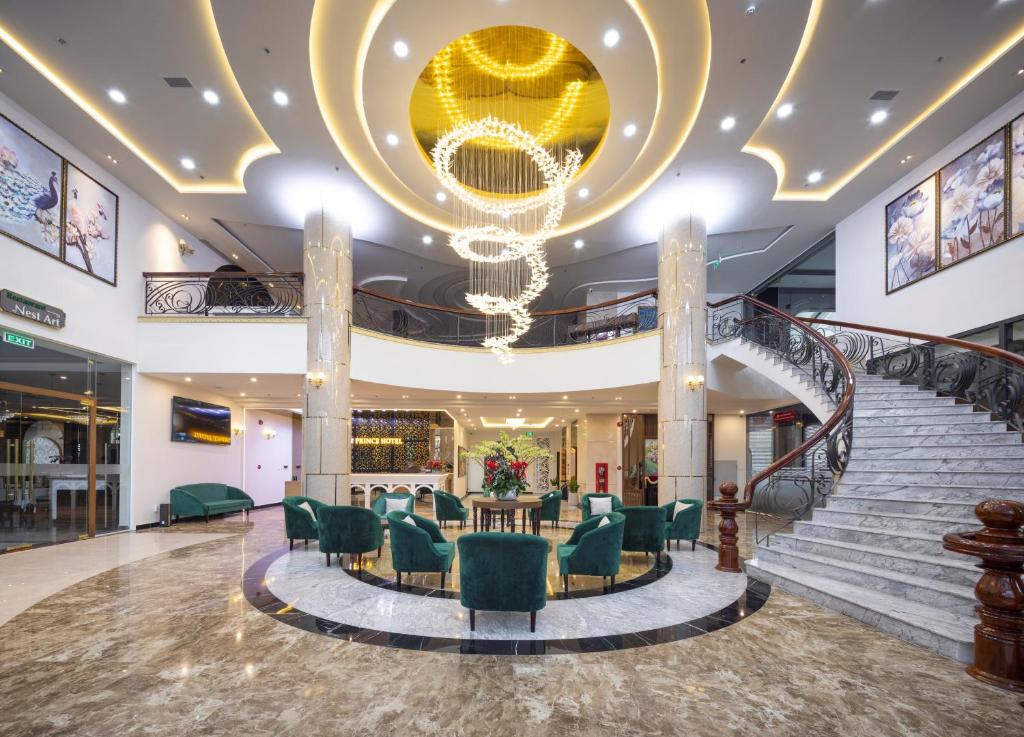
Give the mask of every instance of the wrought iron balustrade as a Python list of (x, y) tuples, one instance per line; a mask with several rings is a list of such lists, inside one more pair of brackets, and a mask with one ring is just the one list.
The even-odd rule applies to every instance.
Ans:
[(143, 274), (145, 281), (145, 314), (177, 316), (297, 316), (303, 314), (303, 273), (209, 272), (147, 272)]

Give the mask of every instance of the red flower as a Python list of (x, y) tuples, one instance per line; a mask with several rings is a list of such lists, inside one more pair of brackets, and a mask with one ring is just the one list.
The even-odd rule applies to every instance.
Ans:
[(488, 459), (486, 462), (486, 468), (490, 470), (494, 470), (497, 468), (497, 464), (496, 460), (492, 459)]

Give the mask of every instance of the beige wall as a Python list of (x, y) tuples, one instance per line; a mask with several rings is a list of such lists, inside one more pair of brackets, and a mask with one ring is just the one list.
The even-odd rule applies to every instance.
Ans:
[(737, 461), (737, 483), (742, 491), (746, 482), (747, 472), (746, 417), (741, 415), (714, 414), (714, 461)]
[(608, 463), (608, 492), (621, 496), (619, 467), (621, 463), (621, 429), (618, 425), (620, 414), (588, 414), (580, 424), (579, 446), (580, 460), (579, 472), (580, 494), (596, 491), (596, 463)]

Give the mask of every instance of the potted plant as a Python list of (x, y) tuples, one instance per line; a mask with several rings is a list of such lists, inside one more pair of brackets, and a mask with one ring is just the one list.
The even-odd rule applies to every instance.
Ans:
[(428, 472), (440, 472), (444, 464), (438, 460), (429, 460), (426, 464), (426, 468)]
[(578, 506), (579, 504), (578, 492), (579, 488), (579, 484), (575, 478), (569, 480), (567, 486), (569, 494), (569, 498), (568, 501), (571, 506)]
[(533, 439), (525, 436), (512, 437), (503, 431), (495, 441), (483, 441), (464, 453), (466, 457), (479, 461), (484, 469), (483, 492), (485, 496), (492, 496), (500, 500), (512, 500), (525, 491), (529, 484), (526, 480), (526, 471), (531, 462), (548, 455), (547, 451), (538, 447)]

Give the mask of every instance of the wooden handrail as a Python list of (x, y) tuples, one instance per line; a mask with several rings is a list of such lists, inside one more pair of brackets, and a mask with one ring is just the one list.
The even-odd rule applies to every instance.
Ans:
[(968, 350), (1001, 359), (1024, 369), (1024, 357), (1002, 349), (960, 339), (915, 332), (834, 320), (811, 318), (799, 318), (804, 322), (811, 324), (820, 324), (867, 332), (880, 333), (933, 343), (938, 343)]
[(228, 279), (235, 278), (267, 278), (271, 277), (280, 278), (296, 277), (300, 278), (304, 276), (303, 272), (143, 272), (142, 277), (147, 278), (208, 278), (212, 277)]

